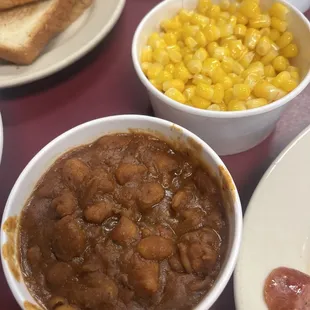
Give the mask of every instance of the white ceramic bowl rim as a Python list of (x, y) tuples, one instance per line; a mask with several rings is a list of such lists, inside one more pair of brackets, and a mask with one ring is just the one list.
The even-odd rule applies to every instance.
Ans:
[[(57, 137), (49, 143), (35, 155), (22, 172), (16, 182), (10, 194), (3, 214), (1, 226), (2, 228), (5, 221), (11, 214), (11, 210), (15, 200), (15, 196), (17, 196), (21, 185), (25, 180), (30, 171), (34, 169), (38, 160), (43, 157), (61, 141), (66, 140), (75, 132), (87, 129), (91, 125), (102, 124), (106, 121), (113, 120), (121, 122), (125, 119), (135, 121), (143, 120), (152, 123), (157, 123), (162, 126), (170, 128), (176, 125), (171, 122), (154, 117), (138, 115), (118, 115), (97, 119), (83, 124), (73, 128)], [(231, 276), (236, 263), (241, 242), (242, 226), (242, 209), (237, 189), (233, 181), (232, 185), (234, 189), (234, 211), (233, 215), (235, 223), (234, 235), (232, 237), (232, 242), (230, 254), (229, 254), (225, 265), (221, 272), (216, 284), (196, 308), (196, 310), (205, 310), (212, 306), (218, 298), (226, 286)], [(1, 254), (2, 266), (9, 286), (15, 298), (18, 302), (22, 309), (25, 299), (19, 289), (17, 288), (15, 279), (8, 268)], [(181, 129), (184, 136), (192, 139), (204, 147), (203, 148), (211, 157), (217, 166), (223, 166), (228, 171), (225, 165), (216, 153), (201, 139), (186, 129), (177, 125), (177, 127)], [(6, 239), (5, 232), (1, 228), (0, 240), (1, 238), (1, 249)]]
[[(246, 117), (266, 113), (279, 107), (280, 107), (293, 99), (303, 91), (310, 82), (310, 69), (298, 86), (291, 92), (279, 100), (265, 106), (249, 110), (241, 111), (228, 111), (224, 112), (204, 110), (186, 105), (180, 103), (169, 98), (153, 86), (142, 71), (137, 50), (138, 41), (145, 24), (153, 14), (160, 10), (171, 2), (180, 1), (182, 0), (165, 0), (156, 6), (143, 18), (138, 27), (133, 38), (132, 51), (133, 64), (138, 75), (145, 87), (152, 92), (163, 101), (172, 107), (190, 114), (218, 118), (235, 118)], [(302, 13), (295, 7), (286, 1), (284, 0), (279, 0), (277, 1), (282, 2), (298, 15), (301, 20), (308, 26), (310, 34), (310, 23), (303, 13)]]

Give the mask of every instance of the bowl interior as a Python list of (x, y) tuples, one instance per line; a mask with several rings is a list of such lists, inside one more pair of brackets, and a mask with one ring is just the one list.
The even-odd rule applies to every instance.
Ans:
[[(309, 55), (310, 43), (310, 28), (309, 23), (302, 18), (303, 14), (286, 2), (281, 0), (262, 0), (261, 3), (262, 10), (267, 10), (275, 2), (281, 2), (290, 7), (290, 12), (287, 19), (288, 23), (288, 30), (294, 34), (295, 41), (299, 48), (299, 55), (293, 60), (292, 64), (300, 68), (301, 78), (304, 79), (309, 72), (310, 66), (310, 59)], [(150, 34), (160, 30), (160, 24), (162, 20), (173, 17), (181, 8), (192, 9), (197, 7), (198, 0), (166, 0), (157, 6), (144, 20), (141, 25), (140, 32), (137, 33), (137, 38), (136, 45), (134, 48), (136, 61), (139, 62), (141, 49), (147, 44), (147, 40)], [(219, 3), (219, 0), (213, 0), (213, 3)], [(141, 73), (143, 74), (142, 70), (140, 69)]]
[[(19, 215), (25, 203), (31, 194), (36, 184), (43, 174), (54, 162), (63, 153), (79, 145), (90, 143), (104, 134), (122, 132), (127, 132), (137, 128), (144, 132), (148, 132), (166, 140), (186, 146), (196, 152), (199, 150), (201, 159), (208, 164), (209, 169), (218, 179), (222, 188), (224, 188), (223, 193), (227, 199), (227, 216), (229, 224), (229, 232), (228, 249), (221, 273), (214, 288), (209, 294), (213, 296), (212, 303), (214, 302), (225, 286), (230, 276), (235, 263), (240, 241), (242, 216), (240, 203), (238, 194), (230, 175), (222, 162), (212, 149), (206, 145), (203, 141), (188, 131), (167, 121), (149, 117), (139, 116), (117, 116), (93, 121), (77, 127), (65, 133), (53, 141), (40, 151), (27, 166), (18, 179), (10, 195), (3, 215), (2, 224), (11, 216)], [(6, 261), (2, 260), (4, 269), (8, 282), (15, 297), (22, 307), (25, 301), (35, 302), (28, 292), (23, 282), (18, 282), (10, 271)], [(1, 233), (1, 247), (9, 240), (2, 228)]]

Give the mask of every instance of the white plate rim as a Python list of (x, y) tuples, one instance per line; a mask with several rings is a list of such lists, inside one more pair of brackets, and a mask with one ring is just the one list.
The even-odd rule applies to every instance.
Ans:
[[(253, 193), (249, 203), (246, 210), (243, 221), (244, 225), (243, 235), (246, 233), (246, 227), (248, 226), (247, 222), (248, 222), (254, 209), (252, 201), (254, 201), (264, 184), (266, 179), (268, 178), (278, 164), (286, 155), (289, 152), (294, 148), (297, 143), (310, 133), (310, 124), (296, 136), (285, 148), (277, 157), (270, 166), (264, 174), (256, 188)], [(239, 257), (236, 266), (233, 278), (234, 292), (235, 306), (237, 310), (242, 310), (243, 308), (241, 294), (238, 289), (241, 285), (239, 281), (241, 281), (239, 276), (239, 270), (241, 270), (239, 263), (240, 255)], [(241, 243), (241, 249), (242, 247), (242, 241)], [(241, 250), (239, 253), (241, 254)]]
[[(90, 40), (87, 44), (83, 46), (75, 52), (61, 60), (52, 65), (51, 65), (44, 69), (36, 72), (32, 72), (26, 75), (10, 79), (6, 81), (0, 81), (0, 88), (6, 88), (15, 86), (19, 86), (28, 83), (33, 82), (37, 80), (42, 79), (55, 73), (61, 70), (75, 62), (81, 58), (98, 45), (103, 38), (111, 31), (116, 24), (120, 17), (125, 7), (126, 0), (112, 0), (115, 1), (119, 1), (114, 12), (111, 16), (108, 22), (94, 38)], [(93, 0), (96, 1), (106, 1), (104, 0)]]

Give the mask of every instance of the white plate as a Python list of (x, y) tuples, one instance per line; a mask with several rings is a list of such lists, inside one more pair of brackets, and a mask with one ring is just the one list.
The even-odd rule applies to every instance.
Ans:
[(32, 64), (28, 66), (18, 66), (4, 62), (0, 64), (0, 88), (15, 86), (23, 84), (37, 80), (52, 74), (71, 64), (83, 56), (93, 48), (106, 36), (116, 23), (122, 13), (126, 0), (94, 0), (93, 5), (73, 24), (69, 28), (54, 39), (50, 43), (46, 48), (42, 55)]
[(306, 273), (310, 273), (310, 205), (309, 201), (310, 187), (310, 126), (287, 147), (271, 166), (263, 177), (252, 198), (248, 207), (244, 221), (244, 229), (241, 250), (235, 274), (235, 297), (238, 310), (267, 310), (263, 297), (263, 288), (265, 280), (270, 272), (275, 268), (283, 266), (297, 269)]

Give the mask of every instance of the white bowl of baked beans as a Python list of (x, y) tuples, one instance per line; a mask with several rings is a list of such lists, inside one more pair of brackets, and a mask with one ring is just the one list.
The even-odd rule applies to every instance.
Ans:
[(51, 142), (35, 156), (20, 175), (10, 194), (3, 214), (1, 230), (1, 248), (3, 269), (11, 290), (22, 309), (72, 310), (94, 309), (125, 309), (130, 308), (143, 309), (158, 308), (209, 309), (222, 293), (233, 272), (240, 246), (242, 226), (242, 210), (237, 189), (229, 172), (217, 154), (201, 139), (186, 129), (165, 120), (146, 116), (130, 115), (121, 115), (94, 120), (69, 130)]
[(285, 1), (266, 0), (261, 2), (254, 0), (233, 1), (185, 0), (167, 0), (162, 2), (147, 14), (138, 27), (133, 40), (132, 49), (133, 63), (138, 76), (148, 92), (155, 115), (177, 123), (199, 135), (206, 142), (220, 155), (228, 155), (248, 150), (261, 142), (270, 135), (288, 104), (305, 89), (310, 80), (310, 60), (308, 52), (310, 48), (310, 23), (300, 11)]

